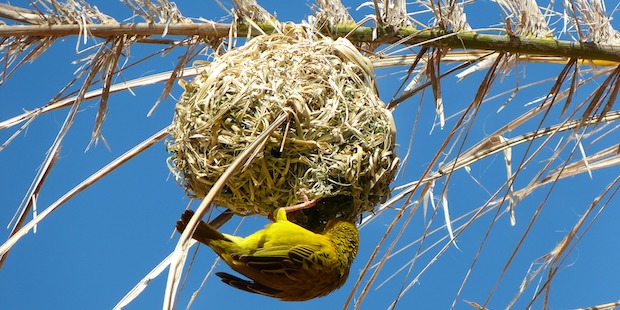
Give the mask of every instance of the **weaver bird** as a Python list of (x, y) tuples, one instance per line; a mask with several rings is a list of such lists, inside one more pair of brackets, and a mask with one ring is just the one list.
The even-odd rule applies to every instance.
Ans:
[[(289, 221), (284, 207), (275, 210), (275, 222), (267, 225), (262, 229), (244, 238), (221, 233), (205, 222), (201, 221), (192, 237), (211, 248), (233, 269), (251, 280), (242, 279), (224, 272), (216, 273), (225, 284), (249, 292), (277, 298), (284, 301), (303, 301), (326, 295), (342, 286), (347, 279), (351, 265), (358, 251), (359, 243), (359, 235), (356, 226), (352, 223), (336, 219), (329, 221), (323, 232), (319, 234), (315, 233)], [(175, 226), (179, 232), (183, 231), (194, 213), (187, 209)]]

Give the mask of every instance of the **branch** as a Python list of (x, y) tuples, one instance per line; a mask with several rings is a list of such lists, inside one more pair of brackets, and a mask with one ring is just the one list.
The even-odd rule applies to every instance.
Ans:
[[(76, 24), (54, 25), (20, 25), (10, 26), (6, 25), (0, 26), (0, 37), (21, 36), (63, 37), (73, 35), (78, 35), (84, 31), (93, 36), (100, 37), (108, 37), (124, 35), (132, 36), (170, 35), (176, 35), (189, 36), (193, 35), (213, 37), (228, 37), (231, 25), (210, 22), (201, 24), (187, 23), (168, 24), (150, 23), (116, 24), (117, 23), (80, 25)], [(247, 34), (248, 27), (240, 26), (240, 34)]]
[[(454, 49), (483, 50), (529, 55), (542, 55), (593, 60), (604, 60), (616, 62), (620, 62), (620, 47), (616, 45), (560, 40), (549, 38), (521, 37), (508, 35), (495, 35), (473, 32), (451, 33), (434, 29), (418, 30), (411, 27), (403, 27), (396, 30), (388, 27), (357, 27), (350, 24), (334, 25), (331, 29), (323, 28), (322, 32), (333, 37), (346, 37), (353, 42), (372, 42), (384, 44), (401, 43), (407, 45), (422, 45)], [(12, 26), (6, 25), (0, 26), (0, 37), (20, 36), (61, 37), (80, 34), (86, 32), (93, 36), (106, 38), (119, 35), (138, 36), (202, 36), (214, 38), (224, 38), (229, 36), (232, 25), (213, 22), (205, 23), (145, 23), (119, 24), (115, 23), (79, 25), (75, 24), (57, 25), (18, 25)], [(277, 31), (271, 23), (257, 23), (259, 30), (248, 24), (242, 23), (235, 25), (237, 37), (243, 37), (256, 30), (255, 34), (264, 33), (269, 34)], [(373, 32), (378, 36), (373, 40)]]

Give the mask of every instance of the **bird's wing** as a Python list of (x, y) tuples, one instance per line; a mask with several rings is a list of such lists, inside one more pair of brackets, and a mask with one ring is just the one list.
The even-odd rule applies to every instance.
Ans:
[(298, 270), (306, 266), (319, 263), (321, 259), (316, 259), (323, 254), (320, 245), (307, 245), (303, 245), (287, 246), (289, 245), (275, 246), (250, 251), (246, 251), (232, 254), (231, 257), (238, 262), (244, 264), (248, 267), (266, 272), (275, 273), (287, 273)]

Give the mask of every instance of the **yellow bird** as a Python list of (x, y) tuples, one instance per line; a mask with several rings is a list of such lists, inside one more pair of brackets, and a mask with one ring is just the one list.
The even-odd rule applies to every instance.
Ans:
[[(289, 221), (284, 207), (275, 210), (275, 222), (267, 225), (262, 229), (244, 238), (221, 233), (207, 223), (201, 221), (193, 235), (194, 239), (210, 247), (234, 270), (252, 280), (250, 281), (222, 272), (216, 273), (226, 284), (245, 291), (277, 298), (284, 301), (303, 301), (326, 295), (342, 286), (347, 279), (351, 265), (358, 251), (359, 243), (359, 235), (356, 226), (352, 223), (337, 219), (329, 221), (323, 233), (317, 234)], [(178, 231), (182, 233), (194, 212), (187, 209), (176, 226)]]

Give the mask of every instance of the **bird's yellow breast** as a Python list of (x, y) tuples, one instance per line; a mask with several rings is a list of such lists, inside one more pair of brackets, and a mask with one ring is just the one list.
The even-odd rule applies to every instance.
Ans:
[(241, 247), (245, 249), (253, 249), (287, 245), (314, 244), (324, 246), (331, 246), (331, 242), (324, 236), (319, 234), (314, 233), (288, 221), (280, 221), (268, 225), (262, 230), (260, 230), (236, 242)]

